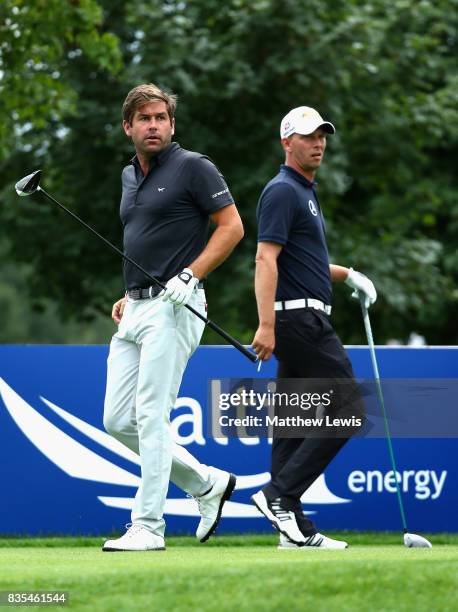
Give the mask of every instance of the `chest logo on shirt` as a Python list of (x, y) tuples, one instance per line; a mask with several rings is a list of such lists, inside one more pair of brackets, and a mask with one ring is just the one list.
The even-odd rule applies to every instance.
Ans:
[(157, 188), (159, 193), (160, 192), (161, 192), (165, 190), (165, 187), (159, 187)]
[(308, 204), (309, 206), (310, 212), (315, 216), (317, 216), (318, 213), (316, 205), (312, 200), (309, 200)]

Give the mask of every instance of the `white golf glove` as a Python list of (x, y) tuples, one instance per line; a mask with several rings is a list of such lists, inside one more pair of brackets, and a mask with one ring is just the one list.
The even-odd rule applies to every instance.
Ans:
[(348, 278), (344, 282), (354, 289), (351, 297), (359, 298), (359, 292), (365, 293), (365, 307), (367, 308), (377, 300), (377, 294), (374, 285), (370, 279), (363, 274), (352, 269), (354, 268), (349, 268)]
[(169, 301), (178, 306), (182, 306), (186, 305), (191, 297), (194, 290), (199, 281), (193, 274), (192, 270), (186, 267), (184, 270), (169, 280), (166, 285), (166, 288), (161, 295), (163, 296), (163, 301)]

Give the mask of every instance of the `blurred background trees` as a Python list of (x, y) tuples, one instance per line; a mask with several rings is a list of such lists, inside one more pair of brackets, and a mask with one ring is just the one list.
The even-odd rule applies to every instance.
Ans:
[[(278, 128), (282, 116), (293, 106), (312, 105), (337, 126), (337, 134), (329, 139), (326, 160), (318, 174), (320, 200), (327, 220), (328, 243), (332, 260), (365, 272), (375, 281), (380, 297), (373, 310), (376, 339), (380, 344), (393, 337), (406, 341), (412, 330), (424, 336), (429, 344), (457, 344), (458, 264), (458, 69), (458, 0), (392, 0), (388, 10), (385, 0), (243, 0), (139, 1), (131, 4), (120, 0), (4, 0), (0, 8), (0, 300), (3, 315), (0, 342), (107, 342), (113, 329), (109, 316), (112, 304), (123, 292), (120, 260), (87, 232), (41, 199), (18, 199), (13, 190), (16, 180), (40, 166), (46, 188), (118, 246), (122, 243), (118, 212), (121, 169), (132, 157), (132, 148), (121, 129), (121, 105), (128, 90), (141, 82), (153, 82), (179, 95), (176, 139), (183, 147), (208, 154), (224, 173), (245, 223), (246, 236), (241, 246), (206, 283), (211, 317), (245, 342), (250, 342), (257, 323), (253, 286), (254, 255), (256, 250), (255, 206), (262, 188), (283, 161)], [(349, 298), (349, 287), (335, 287), (334, 323), (345, 343), (365, 343), (358, 304)], [(207, 330), (205, 340), (216, 344), (221, 341)]]

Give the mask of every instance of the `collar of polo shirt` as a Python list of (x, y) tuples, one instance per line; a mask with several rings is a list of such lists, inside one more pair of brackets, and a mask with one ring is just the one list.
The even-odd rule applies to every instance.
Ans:
[[(166, 148), (162, 150), (158, 153), (150, 158), (149, 165), (150, 169), (153, 166), (159, 166), (165, 163), (170, 154), (174, 151), (180, 148), (180, 145), (176, 142), (171, 142)], [(132, 164), (139, 166), (139, 162), (136, 154), (131, 160)]]

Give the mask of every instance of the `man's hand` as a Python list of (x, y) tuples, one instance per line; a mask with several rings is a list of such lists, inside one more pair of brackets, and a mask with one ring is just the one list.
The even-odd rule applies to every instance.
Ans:
[(195, 287), (199, 281), (193, 274), (192, 270), (186, 267), (185, 269), (166, 283), (166, 288), (161, 295), (163, 296), (163, 301), (169, 301), (178, 306), (182, 306), (186, 305), (191, 297)]
[(122, 318), (127, 299), (128, 298), (124, 297), (114, 303), (112, 310), (112, 318), (118, 326)]
[(365, 296), (365, 307), (367, 308), (376, 301), (377, 297), (376, 290), (371, 280), (363, 274), (356, 271), (351, 268), (349, 268), (348, 276), (345, 283), (354, 289), (352, 297), (359, 298), (359, 292), (362, 292)]
[(275, 345), (275, 335), (274, 328), (269, 326), (260, 325), (257, 330), (252, 343), (252, 347), (256, 353), (259, 360), (263, 361), (267, 361), (271, 356), (273, 352)]

